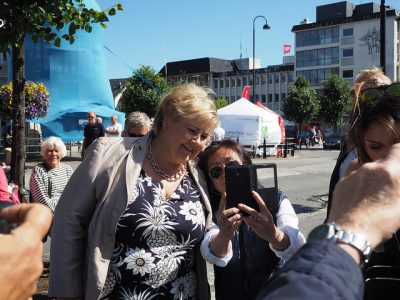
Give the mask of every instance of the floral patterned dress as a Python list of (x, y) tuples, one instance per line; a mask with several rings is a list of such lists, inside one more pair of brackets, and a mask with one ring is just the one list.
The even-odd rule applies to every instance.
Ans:
[(190, 174), (186, 173), (176, 191), (167, 199), (161, 182), (153, 181), (142, 169), (133, 196), (134, 201), (130, 203), (118, 223), (116, 233), (116, 241), (105, 285), (103, 289), (101, 299), (183, 299), (195, 299), (197, 280), (194, 259), (194, 246), (201, 242), (204, 234), (205, 222), (204, 208), (201, 202), (199, 192)]

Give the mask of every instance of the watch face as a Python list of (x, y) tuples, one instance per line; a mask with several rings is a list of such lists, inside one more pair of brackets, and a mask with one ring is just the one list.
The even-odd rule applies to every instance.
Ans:
[(335, 232), (335, 230), (332, 225), (324, 224), (322, 224), (313, 229), (310, 233), (308, 238), (312, 240), (316, 240), (329, 239), (333, 237)]

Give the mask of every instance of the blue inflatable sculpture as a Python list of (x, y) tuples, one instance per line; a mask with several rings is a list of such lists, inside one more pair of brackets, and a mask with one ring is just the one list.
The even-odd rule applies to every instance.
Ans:
[[(118, 115), (120, 124), (124, 119), (124, 113), (114, 111), (114, 101), (108, 77), (107, 67), (103, 45), (104, 30), (97, 24), (93, 24), (93, 30), (90, 34), (82, 30), (78, 32), (74, 43), (71, 45), (64, 39), (60, 48), (44, 42), (33, 43), (29, 37), (25, 42), (25, 79), (37, 82), (44, 82), (50, 94), (50, 108), (47, 117), (33, 120), (40, 123), (44, 138), (53, 135), (61, 137), (65, 143), (83, 140), (83, 128), (86, 121), (88, 111), (94, 111), (99, 116), (103, 118), (105, 128), (110, 122), (110, 117), (114, 114)], [(88, 8), (101, 10), (95, 0), (88, 0), (84, 2)]]

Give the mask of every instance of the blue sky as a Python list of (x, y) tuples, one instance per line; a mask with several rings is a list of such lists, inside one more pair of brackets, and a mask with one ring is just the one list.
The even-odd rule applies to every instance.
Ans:
[[(206, 57), (211, 57), (225, 59), (234, 59), (239, 58), (241, 52), (243, 57), (252, 57), (252, 30), (254, 17), (261, 15), (266, 16), (271, 29), (266, 31), (262, 30), (264, 23), (263, 18), (258, 18), (255, 25), (256, 57), (260, 58), (262, 67), (282, 63), (284, 44), (291, 44), (293, 55), (294, 35), (291, 31), (292, 27), (300, 23), (304, 18), (308, 18), (314, 23), (316, 18), (316, 6), (340, 1), (324, 0), (226, 0), (203, 0), (199, 1), (185, 0), (145, 0), (141, 1), (127, 0), (97, 0), (98, 4), (104, 9), (117, 2), (121, 3), (125, 10), (110, 18), (105, 34), (105, 45), (117, 55), (118, 59), (106, 50), (106, 54), (110, 78), (124, 78), (132, 75), (131, 70), (119, 60), (122, 60), (132, 68), (136, 69), (143, 65), (150, 65), (158, 72), (166, 62)], [(387, 5), (400, 9), (400, 4), (395, 0), (385, 0)], [(369, 3), (370, 1), (354, 0), (353, 4)], [(380, 5), (380, 0), (374, 2)]]

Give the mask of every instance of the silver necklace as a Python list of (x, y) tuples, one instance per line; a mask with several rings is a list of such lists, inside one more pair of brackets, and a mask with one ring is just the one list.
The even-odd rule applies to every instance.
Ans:
[(174, 182), (180, 179), (186, 172), (186, 164), (184, 164), (180, 165), (178, 172), (172, 176), (169, 175), (164, 172), (158, 165), (153, 156), (151, 146), (150, 144), (149, 150), (147, 154), (147, 157), (153, 169), (158, 175), (164, 179), (169, 182)]

